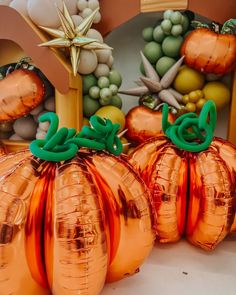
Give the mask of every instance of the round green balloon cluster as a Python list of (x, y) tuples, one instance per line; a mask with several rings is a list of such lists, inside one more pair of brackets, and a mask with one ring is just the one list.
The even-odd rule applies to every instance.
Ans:
[(100, 107), (108, 105), (112, 105), (121, 109), (122, 105), (122, 100), (118, 94), (118, 90), (121, 85), (122, 81), (121, 76), (119, 72), (115, 70), (111, 70), (108, 76), (97, 77), (93, 74), (86, 75), (82, 76), (83, 82), (83, 111), (84, 117), (90, 118)]
[(201, 111), (199, 116), (195, 113), (187, 113), (181, 116), (172, 124), (168, 120), (168, 106), (166, 103), (163, 107), (162, 114), (162, 128), (167, 137), (179, 148), (187, 151), (194, 152), (199, 152), (207, 149), (213, 140), (217, 117), (216, 107), (213, 101), (208, 100), (204, 105)]
[[(179, 57), (180, 53), (181, 46), (184, 40), (190, 29), (190, 23), (193, 17), (194, 16), (187, 12), (182, 13), (178, 11), (166, 10), (163, 14), (163, 18), (159, 24), (153, 27), (148, 27), (143, 30), (142, 34), (143, 38), (147, 43), (144, 48), (143, 52), (146, 57), (156, 70), (158, 74), (162, 77), (174, 64)], [(140, 68), (142, 74), (145, 74), (142, 62)]]
[(46, 161), (58, 162), (72, 159), (77, 153), (79, 148), (84, 147), (95, 150), (106, 150), (115, 155), (121, 154), (122, 150), (122, 145), (120, 139), (117, 135), (120, 125), (118, 124), (114, 124), (108, 119), (103, 119), (97, 116), (91, 116), (90, 121), (91, 127), (85, 125), (77, 135), (74, 128), (70, 129), (63, 127), (58, 130), (59, 120), (57, 114), (50, 112), (42, 115), (39, 119), (40, 122), (51, 122), (45, 139), (34, 140), (30, 145), (30, 150), (34, 156)]

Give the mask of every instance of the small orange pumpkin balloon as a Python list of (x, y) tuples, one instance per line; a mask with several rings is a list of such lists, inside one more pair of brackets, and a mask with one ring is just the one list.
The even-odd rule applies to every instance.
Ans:
[(38, 106), (43, 99), (45, 90), (44, 86), (42, 81), (37, 74), (33, 71), (25, 69), (19, 69), (15, 70), (0, 81), (0, 122), (11, 121), (21, 117), (29, 113), (33, 109)]
[[(135, 273), (152, 248), (154, 239), (150, 204), (148, 191), (144, 183), (130, 165), (120, 158), (106, 152), (98, 151), (80, 150), (77, 154), (73, 147), (77, 143), (82, 142), (86, 144), (91, 143), (97, 148), (107, 140), (102, 134), (102, 141), (94, 143), (93, 139), (89, 138), (73, 137), (75, 133), (62, 128), (56, 134), (52, 127), (48, 130), (47, 140), (35, 140), (32, 150), (38, 149), (40, 155), (48, 155), (54, 161), (58, 160), (58, 155), (67, 155), (69, 147), (75, 155), (70, 159), (60, 161), (56, 163), (40, 159), (32, 154), (27, 150), (0, 157), (0, 286), (1, 294), (32, 295), (45, 295), (51, 293), (55, 295), (67, 295), (82, 294), (97, 295), (102, 289), (105, 281), (114, 281)], [(89, 129), (94, 136), (95, 128)], [(100, 131), (99, 135), (105, 126), (100, 126)]]
[[(167, 136), (171, 138), (172, 142), (165, 136), (160, 136), (151, 139), (137, 147), (129, 157), (129, 161), (140, 174), (151, 191), (154, 208), (156, 215), (156, 233), (159, 240), (164, 243), (178, 241), (185, 233), (188, 240), (195, 245), (208, 250), (214, 249), (218, 243), (224, 239), (230, 231), (234, 229), (233, 221), (235, 217), (236, 207), (236, 147), (221, 139), (216, 138), (211, 142), (213, 138), (212, 125), (207, 123), (206, 111), (208, 107), (212, 105), (210, 101), (204, 107), (198, 122), (197, 115), (192, 113), (186, 114), (178, 118), (175, 124), (165, 123), (166, 127), (162, 128), (167, 132)], [(195, 135), (189, 132), (190, 125), (203, 142), (199, 144), (198, 141), (189, 142)], [(199, 132), (205, 128), (206, 136)], [(202, 149), (197, 152), (198, 147)], [(176, 143), (180, 148), (175, 145)]]
[(185, 63), (189, 66), (199, 71), (207, 73), (212, 73), (222, 75), (233, 70), (236, 65), (236, 39), (235, 32), (228, 27), (232, 26), (236, 27), (236, 20), (230, 20), (225, 23), (222, 29), (221, 33), (213, 31), (207, 28), (198, 28), (192, 31), (187, 37), (182, 45), (181, 50), (181, 55), (185, 57)]
[[(129, 111), (126, 116), (126, 126), (127, 130), (126, 137), (130, 140), (136, 143), (142, 143), (146, 140), (157, 135), (157, 134), (162, 132), (162, 124), (161, 126), (162, 118), (162, 112), (160, 111), (151, 110), (150, 108), (143, 106), (136, 106)], [(169, 120), (170, 122), (174, 122), (174, 118), (175, 119), (173, 114), (169, 114)]]

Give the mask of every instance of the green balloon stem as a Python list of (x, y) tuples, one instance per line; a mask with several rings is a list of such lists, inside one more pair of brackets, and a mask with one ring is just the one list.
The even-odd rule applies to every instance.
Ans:
[(50, 112), (42, 115), (39, 119), (40, 122), (49, 122), (50, 124), (48, 131), (44, 140), (34, 140), (30, 145), (30, 150), (34, 156), (43, 160), (57, 162), (68, 160), (73, 158), (77, 153), (79, 148), (84, 147), (95, 150), (106, 150), (115, 155), (120, 155), (122, 152), (122, 145), (120, 139), (117, 135), (120, 125), (118, 124), (114, 124), (108, 119), (103, 119), (97, 116), (92, 116), (90, 119), (90, 123), (91, 127), (85, 125), (77, 135), (75, 128), (68, 129), (64, 127), (58, 130), (59, 122), (58, 116), (54, 112)]
[(168, 106), (166, 103), (163, 107), (162, 124), (162, 128), (167, 137), (179, 148), (187, 151), (194, 152), (199, 152), (207, 149), (213, 140), (217, 117), (216, 107), (213, 101), (207, 101), (203, 107), (199, 116), (199, 118), (196, 113), (187, 113), (180, 116), (172, 125), (168, 120)]

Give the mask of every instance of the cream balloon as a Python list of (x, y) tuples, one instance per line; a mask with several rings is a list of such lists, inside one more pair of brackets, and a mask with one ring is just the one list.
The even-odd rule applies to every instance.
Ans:
[(94, 51), (82, 50), (81, 49), (80, 60), (79, 66), (78, 68), (78, 72), (81, 74), (89, 74), (93, 72), (96, 68), (98, 63), (97, 61), (97, 57)]
[(33, 139), (35, 136), (37, 128), (37, 125), (33, 118), (29, 116), (27, 117), (23, 117), (15, 121), (13, 128), (16, 134), (25, 139)]
[[(27, 9), (28, 7), (28, 13), (30, 17), (35, 24), (48, 27), (57, 28), (60, 26), (60, 21), (57, 13), (56, 6), (57, 5), (61, 10), (63, 1), (61, 0), (28, 0)], [(77, 1), (75, 0), (64, 0), (64, 2), (67, 7), (70, 14), (70, 15), (74, 15), (77, 14)]]
[(13, 8), (23, 15), (26, 16), (28, 16), (27, 5), (27, 0), (14, 0), (10, 2), (9, 6)]
[(72, 15), (71, 17), (75, 26), (79, 26), (83, 20), (83, 18), (79, 15)]
[(96, 52), (99, 64), (100, 63), (107, 63), (109, 58), (112, 55), (112, 51), (109, 49), (106, 49), (102, 50), (96, 50)]
[(93, 38), (97, 40), (101, 43), (103, 43), (103, 38), (101, 34), (101, 33), (94, 29), (90, 29), (87, 34), (86, 36), (89, 38)]
[(109, 74), (110, 69), (107, 64), (101, 64), (103, 63), (99, 64), (98, 65), (94, 73), (97, 78), (104, 76), (108, 76)]

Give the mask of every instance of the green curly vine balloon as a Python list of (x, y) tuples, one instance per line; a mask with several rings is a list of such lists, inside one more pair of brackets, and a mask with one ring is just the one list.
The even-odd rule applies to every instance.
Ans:
[(72, 128), (70, 129), (64, 127), (58, 130), (59, 120), (57, 114), (50, 112), (42, 115), (39, 119), (40, 122), (51, 122), (47, 133), (45, 139), (38, 139), (33, 141), (30, 145), (30, 150), (34, 156), (43, 160), (57, 162), (68, 160), (73, 158), (76, 154), (79, 148), (84, 147), (97, 150), (106, 150), (115, 155), (121, 154), (122, 150), (122, 145), (120, 139), (117, 134), (120, 127), (119, 124), (114, 124), (108, 119), (103, 119), (97, 116), (91, 116), (90, 121), (91, 127), (85, 125), (77, 135), (76, 130)]
[(211, 143), (213, 139), (214, 133), (217, 117), (216, 107), (213, 101), (209, 101), (205, 103), (205, 104), (199, 116), (195, 113), (187, 113), (181, 116), (172, 124), (168, 120), (168, 106), (166, 103), (163, 107), (162, 114), (163, 112), (162, 121), (162, 128), (167, 137), (178, 147), (181, 149), (192, 152), (199, 152), (207, 149)]

